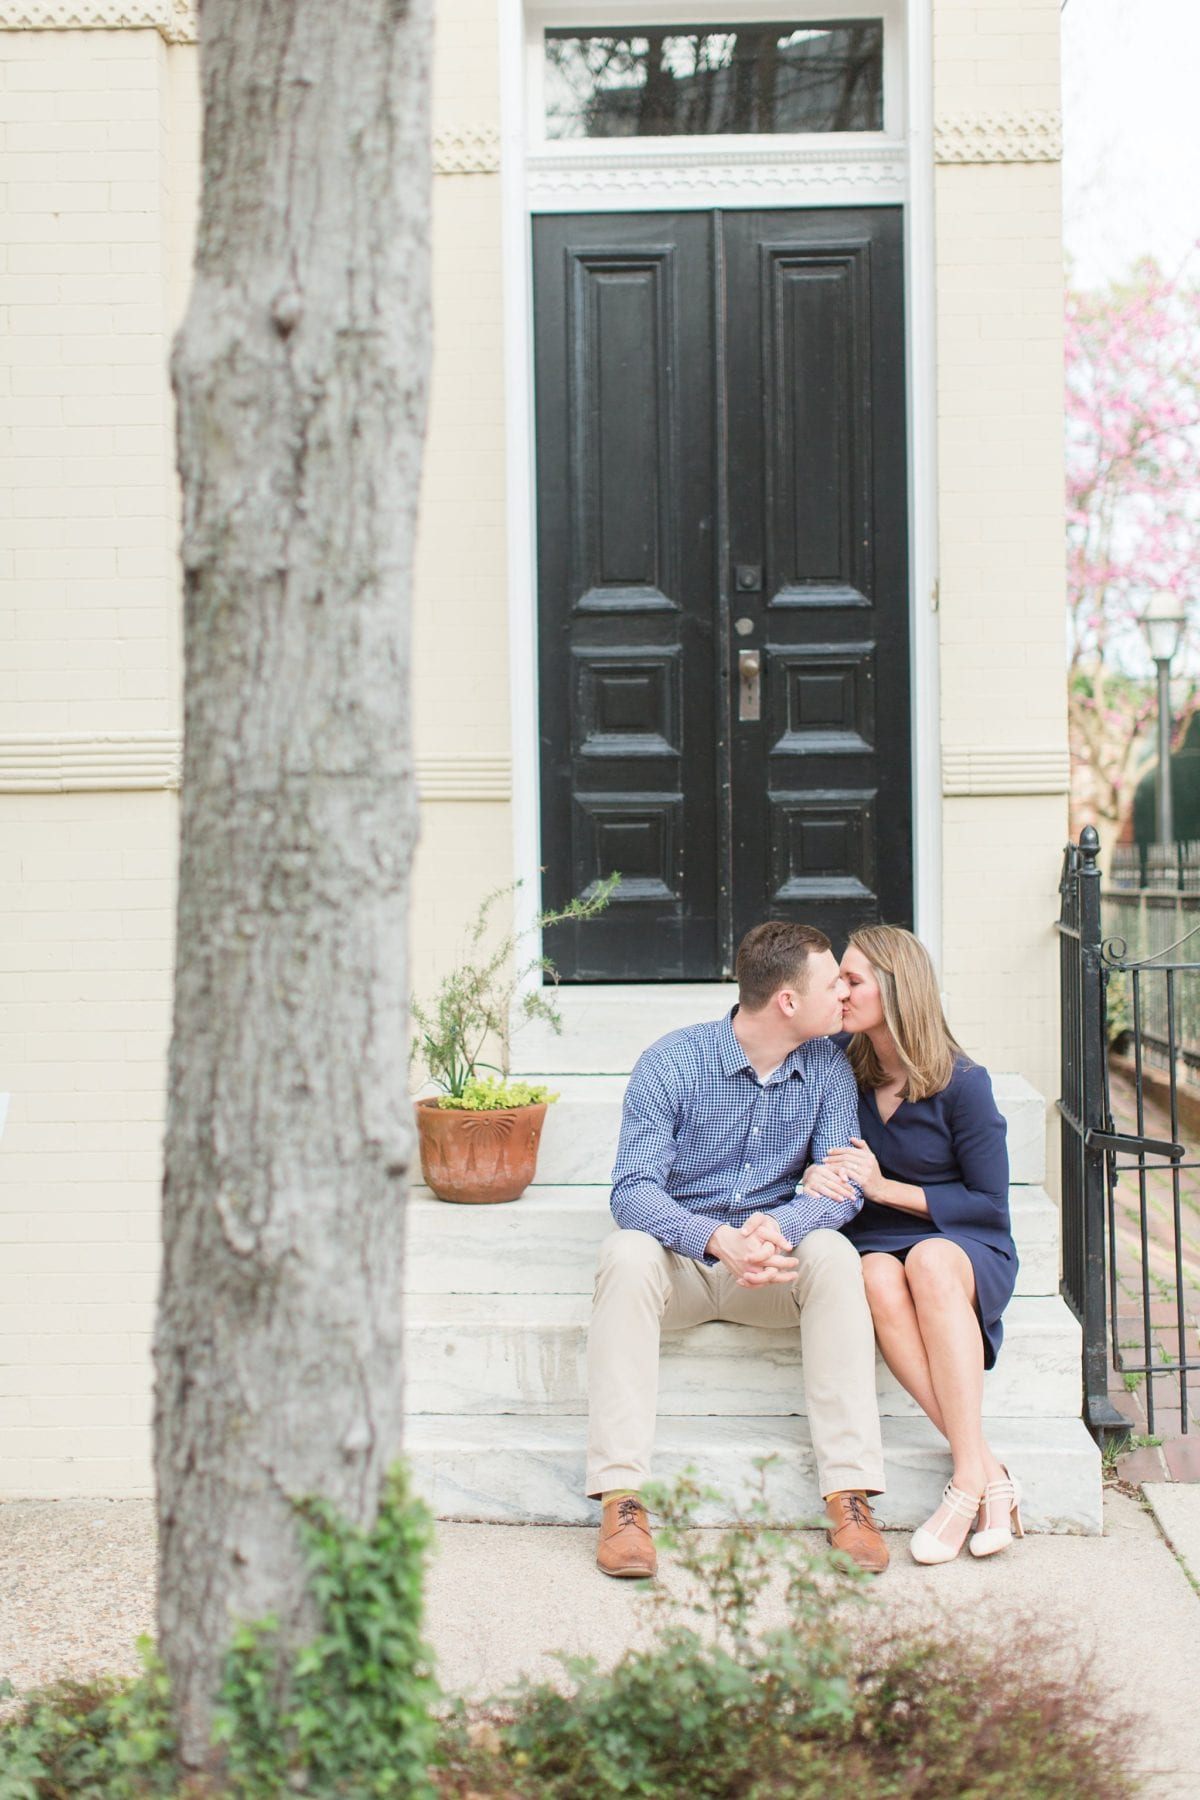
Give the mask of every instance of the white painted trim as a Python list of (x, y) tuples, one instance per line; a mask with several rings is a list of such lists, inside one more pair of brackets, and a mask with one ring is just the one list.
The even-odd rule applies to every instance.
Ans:
[[(514, 924), (518, 933), (529, 932), (540, 907), (540, 762), (538, 732), (538, 690), (532, 288), (530, 219), (526, 202), (525, 135), (525, 27), (522, 0), (499, 0), (498, 14), (501, 115), (501, 166), (503, 337), (505, 374), (506, 516), (512, 760), (513, 869), (518, 886), (514, 898)], [(530, 971), (523, 985), (531, 990), (537, 985), (536, 971)], [(540, 943), (530, 953), (540, 955)]]
[(937, 610), (939, 554), (938, 527), (936, 280), (933, 138), (932, 0), (909, 0), (907, 15), (908, 143), (908, 199), (905, 211), (910, 602), (911, 731), (915, 928), (940, 971), (943, 951), (942, 869), (943, 841), (940, 723), (939, 628)]
[[(895, 197), (905, 211), (912, 700), (914, 899), (916, 928), (940, 967), (942, 947), (942, 837), (937, 614), (936, 308), (934, 235), (931, 0), (909, 0), (906, 23), (898, 0), (874, 7), (892, 24), (884, 45), (902, 74), (902, 98), (885, 100), (885, 123), (895, 131), (898, 112), (907, 123), (906, 168)], [(580, 165), (597, 156), (597, 143), (528, 147), (526, 93), (530, 68), (529, 21), (519, 0), (499, 0), (501, 99), (502, 266), (505, 313), (507, 512), (514, 857), (518, 924), (528, 927), (536, 914), (540, 869), (532, 315), (530, 214), (537, 211), (606, 210), (605, 195), (576, 193), (566, 207), (535, 193), (538, 169), (572, 148)], [(737, 187), (738, 174), (757, 155), (783, 159), (785, 144), (797, 150), (795, 170), (828, 161), (814, 140), (755, 138), (718, 161), (711, 140), (691, 153), (692, 164), (706, 163), (714, 185), (660, 195), (657, 210), (748, 203), (744, 189), (731, 201), (710, 197)], [(884, 197), (869, 180), (817, 195), (798, 176), (793, 184), (755, 197), (758, 206), (871, 205)], [(670, 0), (680, 18), (795, 15), (795, 6), (755, 7), (747, 0), (698, 7), (687, 0)], [(665, 156), (678, 169), (690, 159), (647, 139), (642, 153), (627, 139), (608, 151), (609, 162), (631, 164)], [(536, 24), (570, 21), (572, 5), (592, 24), (599, 12), (588, 0), (566, 0), (536, 17)], [(610, 200), (610, 209), (656, 211), (653, 193), (642, 191), (633, 203), (628, 192)], [(864, 8), (850, 0), (831, 0), (819, 16), (860, 16)], [(644, 0), (619, 0), (626, 20), (645, 15)], [(617, 7), (605, 6), (603, 20), (620, 23)], [(656, 19), (670, 16), (657, 5)]]
[(667, 148), (655, 147), (662, 141), (646, 140), (631, 150), (631, 139), (608, 145), (565, 145), (529, 152), (527, 159), (529, 206), (535, 212), (659, 210), (665, 208), (809, 207), (899, 203), (905, 198), (905, 145), (881, 142), (866, 147), (855, 139), (841, 149), (809, 139), (755, 137), (743, 145), (730, 140), (679, 140)]

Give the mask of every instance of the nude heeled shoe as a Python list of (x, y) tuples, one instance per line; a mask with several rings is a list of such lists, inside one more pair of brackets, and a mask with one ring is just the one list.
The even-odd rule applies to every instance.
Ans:
[[(935, 1528), (931, 1529), (936, 1513), (917, 1530), (910, 1542), (910, 1551), (915, 1561), (923, 1565), (941, 1564), (955, 1559), (961, 1550), (971, 1526), (980, 1512), (981, 1498), (960, 1491), (950, 1480), (944, 1490), (940, 1506), (947, 1510)], [(956, 1523), (962, 1528), (957, 1538), (945, 1539), (942, 1534)]]
[[(1025, 1535), (1020, 1514), (1021, 1491), (1018, 1482), (1005, 1470), (1004, 1479), (987, 1484), (981, 1506), (983, 1525), (970, 1539), (969, 1550), (973, 1557), (980, 1558), (995, 1554), (1009, 1546), (1012, 1542), (1014, 1524), (1017, 1537)], [(999, 1513), (1003, 1524), (994, 1525), (991, 1518)]]

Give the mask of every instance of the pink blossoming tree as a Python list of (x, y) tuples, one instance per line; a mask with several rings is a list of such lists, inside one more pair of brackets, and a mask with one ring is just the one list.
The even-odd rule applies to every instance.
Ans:
[(1170, 590), (1186, 612), (1200, 597), (1200, 285), (1186, 276), (1167, 277), (1152, 260), (1144, 260), (1127, 282), (1098, 292), (1068, 292), (1066, 327), (1067, 537), (1073, 826), (1116, 824), (1131, 804), (1131, 768), (1139, 736), (1155, 714), (1154, 684), (1143, 677), (1145, 657), (1136, 622), (1155, 591)]

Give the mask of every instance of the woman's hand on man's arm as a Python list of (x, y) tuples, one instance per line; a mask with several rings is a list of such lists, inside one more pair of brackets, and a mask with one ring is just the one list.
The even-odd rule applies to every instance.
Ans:
[(823, 1162), (811, 1165), (805, 1172), (801, 1185), (808, 1191), (836, 1201), (854, 1199), (854, 1183), (866, 1199), (878, 1199), (884, 1180), (877, 1160), (863, 1138), (851, 1137), (848, 1146), (827, 1149)]
[(854, 1192), (848, 1180), (830, 1162), (809, 1165), (798, 1185), (805, 1191), (835, 1201), (845, 1202), (854, 1198)]
[(835, 1200), (845, 1199), (852, 1194), (851, 1181), (856, 1182), (865, 1199), (919, 1215), (928, 1215), (928, 1207), (923, 1189), (915, 1184), (904, 1183), (884, 1177), (877, 1159), (864, 1139), (852, 1137), (848, 1145), (827, 1150), (825, 1161), (806, 1170), (802, 1184), (807, 1190)]

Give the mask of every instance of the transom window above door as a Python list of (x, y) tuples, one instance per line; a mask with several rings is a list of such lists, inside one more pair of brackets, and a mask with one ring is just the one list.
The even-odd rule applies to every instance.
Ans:
[(535, 158), (640, 160), (664, 156), (705, 161), (727, 154), (741, 160), (760, 151), (764, 157), (876, 156), (882, 148), (904, 142), (905, 0), (599, 0), (526, 0), (525, 120), (528, 148)]
[(544, 33), (544, 120), (547, 140), (882, 131), (884, 28), (882, 17), (824, 21), (753, 20), (735, 23), (548, 26)]

